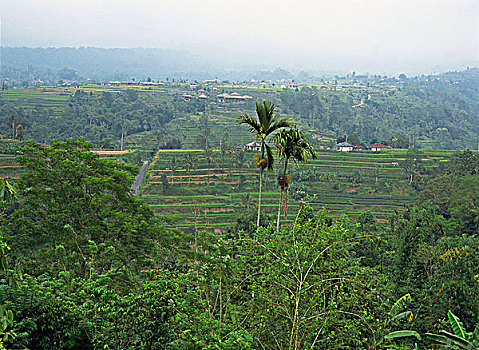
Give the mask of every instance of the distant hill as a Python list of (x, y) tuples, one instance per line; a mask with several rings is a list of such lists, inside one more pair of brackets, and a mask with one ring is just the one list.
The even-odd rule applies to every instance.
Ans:
[[(203, 80), (219, 77), (223, 80), (248, 80), (252, 78), (259, 80), (269, 80), (294, 79), (298, 81), (315, 80), (308, 72), (300, 71), (296, 75), (279, 67), (271, 67), (243, 62), (238, 59), (210, 53), (206, 56), (197, 55), (187, 51), (152, 48), (114, 48), (110, 49), (89, 47), (73, 48), (64, 47), (56, 48), (0, 47), (0, 80), (7, 78), (25, 81), (36, 79), (55, 82), (59, 80), (128, 80), (133, 78), (137, 80), (143, 80), (149, 77), (155, 80), (174, 79)], [(24, 86), (30, 86), (26, 82)]]
[(8, 77), (8, 74), (29, 73), (47, 79), (63, 79), (61, 71), (65, 68), (73, 70), (76, 75), (71, 77), (76, 78), (111, 79), (144, 79), (150, 76), (154, 79), (168, 77), (175, 78), (210, 78), (208, 71), (213, 72), (215, 69), (214, 65), (185, 51), (179, 51), (163, 49), (152, 49), (136, 48), (132, 49), (122, 48), (109, 49), (88, 47), (74, 48), (28, 48), (24, 47), (18, 48), (3, 47), (0, 51), (2, 67), (0, 78)]

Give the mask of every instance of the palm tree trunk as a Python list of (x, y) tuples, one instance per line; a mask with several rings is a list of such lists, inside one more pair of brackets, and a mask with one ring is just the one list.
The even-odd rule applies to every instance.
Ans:
[(260, 223), (260, 219), (261, 201), (262, 183), (262, 179), (263, 169), (260, 169), (260, 173), (259, 190), (258, 206), (257, 223), (257, 227), (259, 227)]

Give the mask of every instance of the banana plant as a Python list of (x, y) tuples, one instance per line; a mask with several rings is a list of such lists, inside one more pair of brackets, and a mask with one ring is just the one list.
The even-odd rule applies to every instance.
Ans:
[[(411, 300), (410, 294), (406, 294), (397, 300), (391, 308), (388, 314), (389, 318), (384, 325), (388, 326), (395, 321), (402, 319), (406, 319), (412, 321), (413, 317), (413, 313), (409, 310), (400, 312), (405, 308), (407, 303)], [(384, 341), (393, 340), (401, 338), (414, 337), (421, 341), (422, 337), (415, 331), (411, 330), (399, 330), (397, 331), (393, 331), (383, 336), (382, 339), (372, 348), (379, 349), (381, 345)]]
[(441, 334), (426, 333), (426, 336), (430, 339), (434, 340), (437, 344), (435, 345), (441, 346), (446, 349), (463, 349), (470, 350), (479, 349), (479, 322), (476, 326), (474, 332), (467, 332), (465, 328), (459, 318), (452, 313), (449, 309), (448, 314), (449, 323), (454, 333), (455, 334), (442, 330), (439, 333)]

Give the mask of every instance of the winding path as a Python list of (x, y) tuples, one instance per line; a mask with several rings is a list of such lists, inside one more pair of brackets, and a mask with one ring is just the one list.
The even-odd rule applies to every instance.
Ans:
[(148, 161), (144, 161), (144, 162), (140, 169), (138, 174), (135, 178), (135, 179), (134, 183), (132, 187), (132, 191), (134, 195), (138, 195), (137, 194), (142, 182), (142, 180), (145, 174), (148, 167), (149, 163)]

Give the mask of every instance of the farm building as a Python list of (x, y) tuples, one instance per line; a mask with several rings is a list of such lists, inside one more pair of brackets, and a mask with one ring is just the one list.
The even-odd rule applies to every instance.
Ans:
[(195, 98), (193, 97), (195, 96), (189, 95), (191, 94), (184, 93), (182, 96), (185, 101), (187, 101)]
[(337, 151), (342, 152), (348, 152), (352, 151), (354, 146), (346, 142), (341, 142), (343, 143), (339, 143), (334, 147)]
[(243, 102), (252, 98), (251, 96), (245, 95), (241, 95), (236, 92), (231, 93), (233, 94), (224, 93), (219, 95), (217, 95), (218, 102)]
[(261, 144), (257, 143), (253, 141), (245, 145), (245, 149), (248, 150), (260, 151), (261, 149)]
[(380, 143), (376, 143), (366, 146), (366, 149), (373, 151), (379, 151), (385, 149), (389, 149), (393, 148), (391, 146), (387, 146)]

